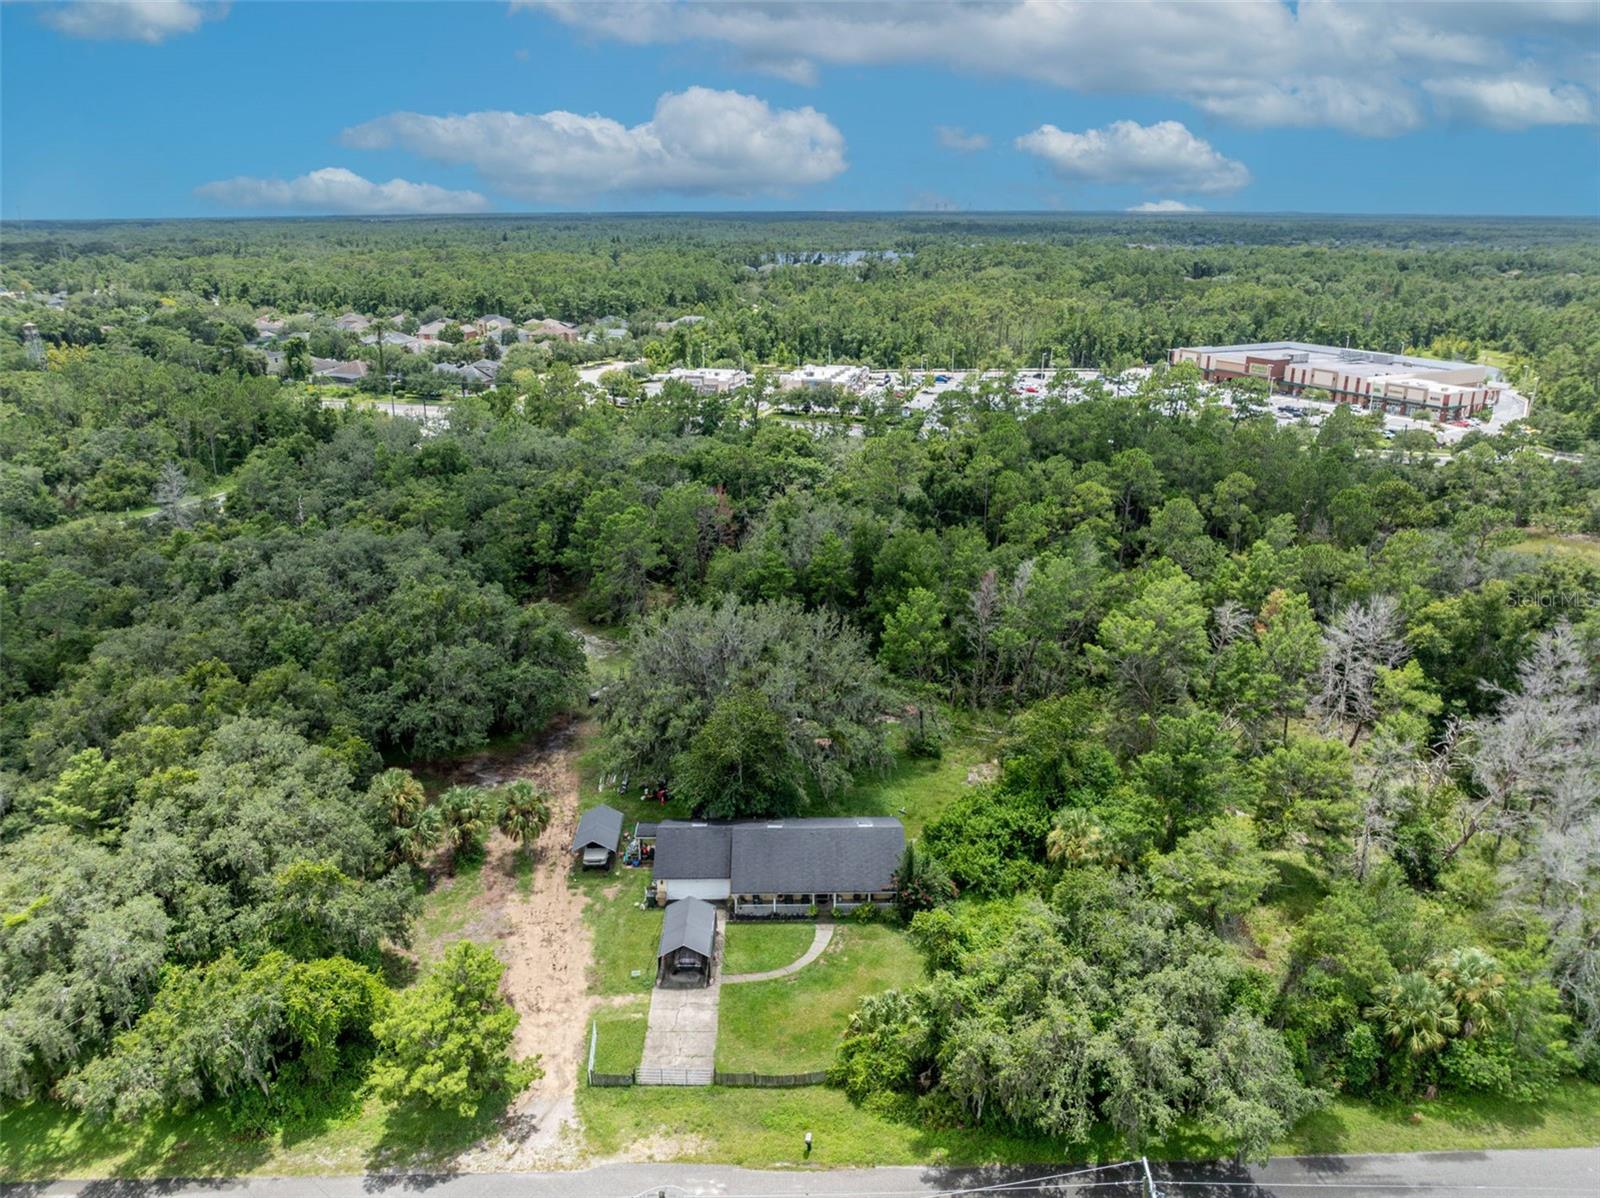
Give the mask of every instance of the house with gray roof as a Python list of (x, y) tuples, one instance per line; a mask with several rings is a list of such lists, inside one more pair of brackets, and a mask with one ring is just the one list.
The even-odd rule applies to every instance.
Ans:
[(613, 860), (622, 833), (623, 815), (617, 809), (602, 804), (583, 813), (574, 836), (572, 851), (580, 856), (581, 864), (586, 867), (608, 868)]
[(657, 954), (658, 965), (657, 984), (664, 988), (690, 988), (708, 986), (711, 980), (716, 947), (716, 908), (711, 904), (698, 898), (686, 898), (670, 903), (665, 913)]
[(366, 377), (369, 371), (368, 365), (361, 361), (341, 361), (322, 359), (313, 359), (313, 377), (322, 381), (349, 385), (357, 383)]
[(658, 827), (655, 845), (654, 879), (657, 903), (692, 897), (711, 902), (727, 902), (734, 915), (752, 917), (789, 916), (852, 910), (864, 904), (887, 906), (894, 899), (894, 875), (906, 845), (901, 822), (885, 816), (728, 822), (664, 821)]

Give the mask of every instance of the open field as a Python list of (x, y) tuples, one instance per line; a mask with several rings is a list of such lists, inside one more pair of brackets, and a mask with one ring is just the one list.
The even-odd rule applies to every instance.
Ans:
[(831, 1063), (837, 1041), (858, 1001), (866, 995), (914, 983), (922, 977), (921, 959), (898, 928), (844, 921), (837, 924), (832, 942), (820, 958), (794, 974), (767, 981), (722, 987), (716, 1067), (725, 1070), (785, 1074), (824, 1069)]
[(1600, 538), (1578, 534), (1567, 534), (1540, 532), (1532, 532), (1510, 547), (1513, 551), (1575, 559), (1592, 566), (1600, 567)]

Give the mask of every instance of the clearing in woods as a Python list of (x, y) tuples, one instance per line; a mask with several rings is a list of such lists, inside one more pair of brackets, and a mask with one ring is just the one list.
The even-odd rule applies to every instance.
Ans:
[(569, 720), (514, 748), (483, 753), (451, 763), (446, 776), (449, 782), (491, 787), (526, 779), (551, 797), (552, 820), (534, 847), (531, 875), (518, 865), (519, 848), (497, 832), (489, 841), (480, 877), (481, 893), (472, 903), (478, 909), (462, 931), (470, 938), (491, 941), (506, 967), (503, 989), (521, 1016), (515, 1046), (518, 1056), (538, 1055), (544, 1074), (517, 1099), (498, 1135), (469, 1151), (458, 1162), (462, 1167), (526, 1169), (572, 1162), (582, 1149), (576, 1133), (575, 1098), (591, 1015), (607, 1001), (588, 995), (587, 975), (592, 954), (592, 936), (583, 912), (588, 896), (569, 882), (571, 859), (568, 851), (579, 814), (579, 756), (594, 730), (587, 720)]

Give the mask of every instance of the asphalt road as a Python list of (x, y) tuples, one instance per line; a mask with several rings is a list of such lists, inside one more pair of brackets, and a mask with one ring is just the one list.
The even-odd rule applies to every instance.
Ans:
[[(988, 1198), (1014, 1194), (1037, 1198), (1134, 1198), (1145, 1195), (1143, 1169), (1136, 1164), (1087, 1167), (887, 1168), (766, 1172), (711, 1165), (615, 1164), (574, 1172), (530, 1174), (427, 1174), (383, 1176), (9, 1183), (0, 1187), (6, 1198), (153, 1198), (174, 1195), (212, 1195), (233, 1198), (367, 1198), (373, 1195), (427, 1194), (430, 1198), (836, 1198), (931, 1198), (936, 1195), (981, 1194)], [(1410, 1155), (1278, 1158), (1261, 1167), (1220, 1164), (1152, 1164), (1155, 1187), (1161, 1198), (1378, 1198), (1408, 1194), (1425, 1198), (1600, 1196), (1600, 1148), (1558, 1150), (1460, 1152)]]

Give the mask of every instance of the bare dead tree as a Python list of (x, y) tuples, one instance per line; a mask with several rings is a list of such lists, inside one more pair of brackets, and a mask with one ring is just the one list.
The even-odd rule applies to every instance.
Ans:
[(972, 678), (972, 697), (975, 705), (983, 703), (988, 687), (990, 645), (993, 634), (1000, 622), (1002, 608), (999, 589), (995, 571), (990, 568), (982, 577), (970, 596), (967, 623), (974, 650)]
[(1323, 648), (1312, 704), (1325, 729), (1353, 726), (1348, 743), (1352, 748), (1377, 717), (1376, 690), (1379, 669), (1399, 666), (1409, 654), (1403, 640), (1400, 615), (1393, 599), (1383, 594), (1345, 607), (1324, 631)]
[(158, 509), (160, 518), (175, 527), (188, 528), (193, 525), (194, 514), (186, 503), (188, 496), (188, 479), (181, 467), (168, 460), (160, 469), (152, 498)]

